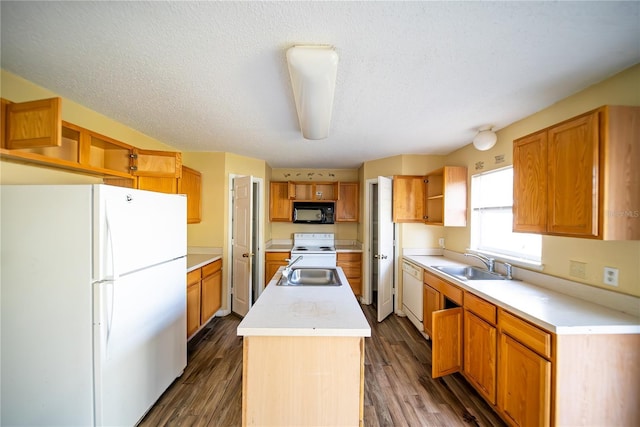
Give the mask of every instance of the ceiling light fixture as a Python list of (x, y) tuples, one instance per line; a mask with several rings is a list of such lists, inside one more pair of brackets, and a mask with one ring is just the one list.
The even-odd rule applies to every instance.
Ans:
[(286, 54), (299, 122), (304, 139), (316, 140), (328, 138), (337, 70), (338, 56), (333, 47), (326, 45), (298, 45), (288, 49)]
[(485, 151), (491, 149), (495, 144), (497, 140), (497, 135), (493, 131), (491, 126), (487, 126), (480, 128), (477, 134), (473, 140), (473, 144), (475, 148), (481, 151)]

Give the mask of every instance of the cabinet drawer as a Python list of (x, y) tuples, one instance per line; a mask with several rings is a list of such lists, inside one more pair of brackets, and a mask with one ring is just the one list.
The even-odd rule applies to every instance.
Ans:
[(201, 268), (199, 268), (187, 273), (187, 285), (189, 285), (200, 281), (201, 277)]
[(212, 274), (221, 269), (221, 262), (223, 262), (219, 259), (202, 267), (202, 277), (206, 277)]
[(288, 252), (267, 252), (266, 251), (265, 256), (266, 261), (284, 261), (289, 258), (290, 258), (290, 253)]
[(361, 253), (350, 252), (342, 253), (338, 252), (337, 255), (337, 262), (344, 261), (361, 262)]
[(464, 308), (474, 313), (479, 317), (488, 322), (495, 325), (497, 320), (497, 310), (496, 306), (480, 298), (469, 292), (465, 292), (464, 299)]
[(509, 335), (534, 351), (547, 358), (551, 358), (551, 334), (499, 308), (499, 326), (502, 332)]
[(457, 304), (461, 306), (463, 305), (463, 292), (460, 288), (445, 281), (425, 270), (424, 273), (424, 282), (433, 288), (441, 292), (444, 296), (453, 301)]

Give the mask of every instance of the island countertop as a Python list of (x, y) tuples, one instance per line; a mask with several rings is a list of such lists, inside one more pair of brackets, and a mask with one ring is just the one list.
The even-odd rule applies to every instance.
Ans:
[(337, 267), (338, 274), (342, 282), (342, 286), (276, 286), (284, 267), (281, 267), (237, 328), (237, 335), (242, 336), (326, 336), (371, 337), (371, 329), (353, 292), (341, 268)]

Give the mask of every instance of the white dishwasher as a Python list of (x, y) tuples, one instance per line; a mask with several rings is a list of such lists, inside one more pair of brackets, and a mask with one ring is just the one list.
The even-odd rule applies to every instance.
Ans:
[(420, 331), (424, 330), (422, 320), (423, 322), (423, 269), (403, 259), (402, 269), (403, 279), (403, 310), (411, 321)]

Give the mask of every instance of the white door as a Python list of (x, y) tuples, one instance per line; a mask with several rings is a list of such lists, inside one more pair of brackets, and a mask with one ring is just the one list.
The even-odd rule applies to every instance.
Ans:
[(252, 287), (251, 278), (251, 268), (253, 253), (251, 245), (252, 237), (252, 176), (234, 178), (233, 183), (234, 196), (233, 201), (232, 252), (232, 311), (243, 317), (248, 313), (251, 304), (250, 296)]
[(384, 177), (378, 177), (378, 251), (374, 255), (377, 259), (377, 276), (378, 280), (377, 287), (377, 299), (378, 321), (384, 320), (387, 316), (393, 312), (393, 275), (394, 253), (394, 227), (392, 219), (392, 180)]

